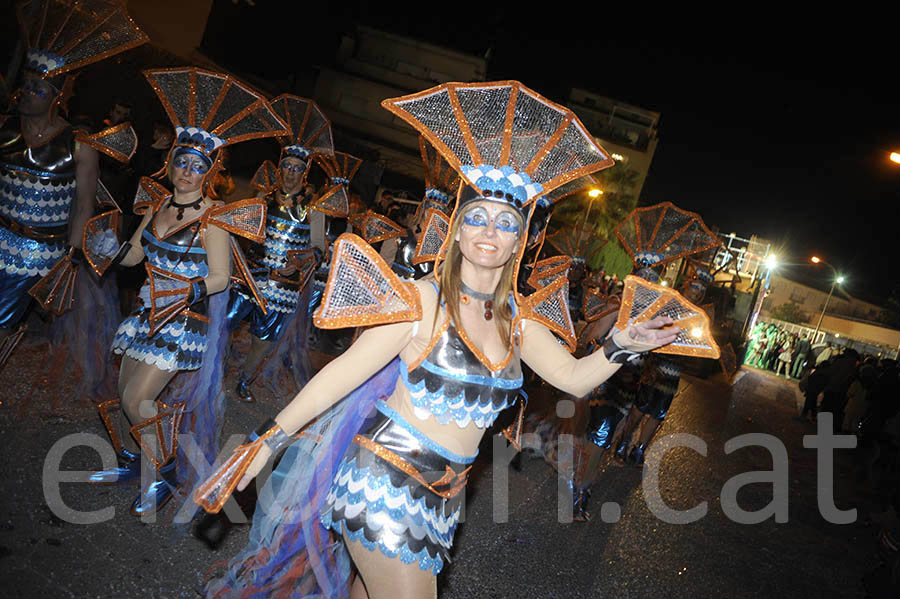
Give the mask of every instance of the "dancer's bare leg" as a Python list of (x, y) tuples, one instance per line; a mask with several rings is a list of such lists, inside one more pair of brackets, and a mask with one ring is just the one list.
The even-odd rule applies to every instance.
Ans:
[[(120, 437), (124, 447), (130, 451), (137, 452), (139, 448), (136, 442), (130, 434), (130, 427), (155, 416), (158, 412), (155, 400), (177, 372), (164, 371), (146, 363), (137, 361), (128, 357), (123, 357), (118, 384), (119, 397), (121, 402)], [(152, 442), (156, 443), (155, 434), (151, 432)]]
[[(436, 577), (428, 571), (421, 570), (417, 563), (405, 564), (399, 559), (390, 559), (377, 550), (371, 551), (367, 549), (359, 542), (352, 542), (344, 535), (344, 540), (356, 568), (360, 574), (367, 595), (359, 596), (371, 599), (437, 599)], [(354, 583), (353, 591), (358, 593), (358, 587)], [(353, 598), (358, 599), (354, 593)]]
[(242, 371), (248, 378), (253, 378), (257, 370), (271, 350), (273, 346), (272, 342), (263, 340), (251, 335), (251, 346), (246, 356)]

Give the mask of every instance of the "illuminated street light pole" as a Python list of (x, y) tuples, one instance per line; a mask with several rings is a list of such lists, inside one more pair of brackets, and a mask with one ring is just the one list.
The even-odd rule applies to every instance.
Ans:
[(842, 284), (844, 280), (844, 277), (839, 275), (832, 265), (816, 256), (811, 257), (811, 262), (815, 264), (825, 264), (831, 269), (833, 276), (832, 282), (829, 293), (824, 304), (822, 311), (813, 335), (813, 342), (814, 342), (819, 331), (830, 300), (832, 296), (835, 284)]
[(593, 201), (599, 196), (603, 195), (603, 191), (597, 188), (592, 188), (588, 193), (590, 198), (588, 207), (585, 214), (584, 223), (586, 227), (592, 207)]

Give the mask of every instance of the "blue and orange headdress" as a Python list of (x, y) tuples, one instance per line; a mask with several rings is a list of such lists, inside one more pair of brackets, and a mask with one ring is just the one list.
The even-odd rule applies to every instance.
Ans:
[(589, 174), (613, 166), (614, 160), (595, 141), (572, 111), (551, 101), (516, 81), (477, 83), (446, 83), (418, 93), (382, 101), (382, 106), (413, 126), (461, 176), (462, 181), (453, 218), (471, 201), (486, 200), (505, 203), (521, 215), (526, 231), (530, 214), (537, 203), (550, 204), (594, 182)]
[(243, 141), (289, 134), (288, 128), (262, 95), (231, 76), (193, 67), (148, 70), (143, 73), (158, 96), (176, 132), (176, 138), (165, 164), (159, 175), (167, 171), (169, 162), (176, 156), (186, 152), (206, 160), (210, 167), (204, 179), (205, 192), (214, 195), (211, 183), (222, 167), (220, 148)]
[(42, 79), (47, 81), (59, 91), (56, 104), (63, 108), (71, 94), (74, 81), (73, 71), (138, 46), (149, 41), (147, 35), (136, 26), (125, 9), (124, 2), (112, 2), (104, 0), (24, 0), (17, 4), (17, 16), (26, 50), (23, 68), (36, 74)]

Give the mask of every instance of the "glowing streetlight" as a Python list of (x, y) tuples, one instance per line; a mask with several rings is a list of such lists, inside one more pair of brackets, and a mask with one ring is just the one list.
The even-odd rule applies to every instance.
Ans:
[(900, 164), (900, 153), (896, 152), (892, 152), (890, 155), (890, 159), (892, 162)]
[(599, 189), (596, 188), (592, 189), (588, 192), (589, 197), (594, 198), (596, 198), (603, 194), (603, 191)]
[(815, 264), (823, 264), (827, 266), (831, 269), (833, 276), (832, 282), (829, 293), (823, 306), (822, 312), (813, 335), (813, 339), (814, 341), (818, 333), (829, 303), (832, 296), (835, 284), (842, 285), (845, 280), (845, 277), (838, 274), (835, 268), (827, 262), (816, 256), (812, 256), (810, 260)]
[(765, 266), (770, 270), (776, 268), (777, 264), (777, 257), (775, 254), (771, 254), (766, 257), (765, 262)]

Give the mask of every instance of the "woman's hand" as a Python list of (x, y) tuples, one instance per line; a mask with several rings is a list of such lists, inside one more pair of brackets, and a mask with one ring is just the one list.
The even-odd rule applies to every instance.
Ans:
[(237, 491), (243, 491), (249, 484), (260, 472), (266, 464), (271, 456), (271, 451), (265, 443), (262, 443), (259, 451), (251, 463), (244, 475), (239, 482), (237, 486)]
[(658, 317), (649, 321), (635, 325), (629, 326), (623, 331), (617, 332), (614, 337), (614, 341), (621, 348), (632, 352), (641, 353), (663, 346), (674, 341), (680, 331), (679, 327), (673, 326), (674, 320), (667, 317)]

